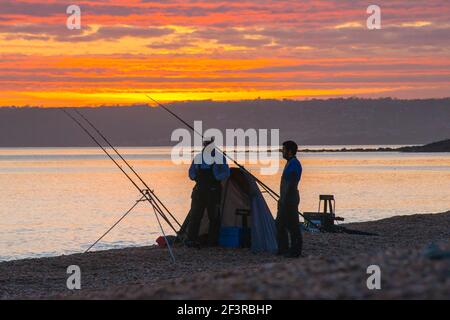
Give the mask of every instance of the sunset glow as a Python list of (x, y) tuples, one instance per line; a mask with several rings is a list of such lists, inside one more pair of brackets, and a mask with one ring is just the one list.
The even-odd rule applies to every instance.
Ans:
[(233, 100), (263, 98), (290, 99), (322, 98), (344, 96), (416, 98), (446, 97), (450, 91), (450, 7), (446, 0), (416, 1), (377, 1), (382, 10), (382, 30), (370, 30), (366, 29), (367, 1), (332, 0), (322, 1), (188, 1), (184, 0), (150, 1), (131, 0), (123, 1), (74, 1), (81, 9), (82, 30), (69, 30), (66, 26), (66, 1), (42, 0), (8, 1), (0, 1), (0, 106), (80, 106), (145, 103), (143, 92), (163, 101), (200, 100)]

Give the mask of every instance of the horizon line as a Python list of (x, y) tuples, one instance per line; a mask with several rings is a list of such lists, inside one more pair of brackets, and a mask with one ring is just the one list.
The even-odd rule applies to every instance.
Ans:
[[(422, 98), (408, 98), (386, 97), (360, 97), (354, 96), (352, 97), (342, 97), (320, 98), (307, 98), (303, 99), (285, 98), (280, 99), (274, 98), (264, 98), (231, 100), (216, 100), (212, 99), (192, 100), (177, 100), (167, 101), (161, 100), (162, 103), (174, 105), (178, 105), (188, 103), (202, 103), (206, 102), (222, 104), (232, 103), (264, 101), (269, 102), (269, 101), (276, 102), (315, 102), (320, 101), (324, 102), (328, 101), (347, 100), (378, 101), (384, 100), (405, 101), (420, 101), (443, 100), (449, 100), (450, 96), (444, 97)], [(127, 104), (104, 104), (80, 106), (54, 106), (32, 105), (0, 105), (0, 109), (8, 108), (39, 109), (75, 108), (107, 108), (118, 107), (122, 108), (145, 107), (155, 108), (156, 106), (150, 103), (129, 103)]]

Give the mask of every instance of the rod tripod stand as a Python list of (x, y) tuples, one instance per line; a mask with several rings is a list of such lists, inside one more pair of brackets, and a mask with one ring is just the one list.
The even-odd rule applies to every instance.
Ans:
[[(172, 261), (175, 263), (175, 259), (171, 248), (169, 244), (163, 227), (160, 220), (160, 216), (170, 226), (175, 233), (177, 232), (175, 228), (168, 217), (169, 217), (181, 227), (180, 224), (170, 211), (164, 204), (136, 171), (93, 123), (77, 110), (74, 110), (81, 119), (77, 118), (66, 110), (62, 108), (60, 108), (63, 112), (77, 124), (102, 150), (108, 157), (118, 168), (141, 194), (141, 197), (105, 234), (85, 251), (86, 253), (107, 234), (121, 221), (142, 201), (146, 201), (151, 205), (160, 228), (167, 244)], [(81, 121), (82, 120), (100, 136), (120, 159), (119, 163), (110, 153), (86, 127)], [(122, 166), (124, 164), (131, 173), (124, 170)], [(119, 164), (120, 160), (123, 163)], [(137, 178), (138, 181), (134, 180)]]
[(84, 253), (87, 253), (121, 222), (127, 216), (142, 202), (150, 202), (154, 211), (157, 220), (168, 248), (171, 258), (172, 262), (175, 263), (176, 261), (170, 244), (165, 233), (158, 215), (156, 206), (155, 201), (151, 196), (150, 190), (141, 190), (143, 194), (140, 198), (136, 200), (132, 207), (123, 214), (120, 219), (115, 222), (110, 228), (87, 249), (86, 249)]

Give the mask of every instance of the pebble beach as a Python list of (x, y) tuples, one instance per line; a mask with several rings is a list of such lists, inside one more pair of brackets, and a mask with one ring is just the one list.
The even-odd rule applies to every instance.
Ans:
[[(322, 233), (304, 233), (304, 245), (303, 256), (298, 259), (288, 259), (268, 254), (253, 254), (247, 249), (206, 248), (202, 249), (175, 247), (174, 252), (177, 261), (173, 265), (165, 248), (143, 247), (101, 251), (57, 257), (0, 262), (0, 299), (450, 299), (450, 212), (443, 213), (399, 216), (376, 221), (348, 224), (344, 225), (352, 229), (374, 233), (378, 236)], [(81, 270), (81, 290), (68, 290), (66, 286), (67, 275), (66, 270), (69, 265), (78, 265)], [(381, 269), (381, 290), (371, 290), (367, 289), (367, 267), (375, 264)]]

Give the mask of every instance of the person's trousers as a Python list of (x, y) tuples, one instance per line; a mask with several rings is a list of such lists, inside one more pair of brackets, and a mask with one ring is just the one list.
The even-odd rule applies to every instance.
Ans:
[(197, 242), (198, 240), (200, 225), (205, 211), (206, 209), (209, 218), (208, 239), (208, 245), (213, 246), (217, 245), (218, 241), (220, 225), (220, 213), (219, 209), (220, 203), (220, 190), (214, 190), (207, 192), (198, 190), (194, 190), (192, 196), (191, 211), (189, 219), (188, 232), (188, 240)]
[(283, 254), (288, 253), (296, 255), (300, 255), (302, 251), (302, 235), (300, 229), (299, 217), (298, 210), (298, 204), (294, 204), (292, 205), (286, 205), (285, 207), (278, 211), (276, 221), (277, 233), (278, 251)]

